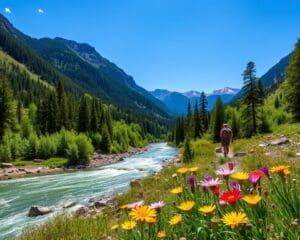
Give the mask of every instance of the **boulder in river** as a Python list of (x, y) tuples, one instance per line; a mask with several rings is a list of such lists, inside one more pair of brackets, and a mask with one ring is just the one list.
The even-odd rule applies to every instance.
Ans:
[(29, 217), (35, 217), (47, 214), (53, 212), (53, 210), (47, 207), (44, 207), (35, 205), (31, 207), (28, 214)]
[(290, 139), (286, 137), (284, 137), (271, 141), (271, 143), (269, 144), (274, 145), (281, 145), (290, 143)]
[(70, 208), (76, 205), (77, 203), (74, 201), (70, 202), (69, 202), (65, 204), (64, 204), (63, 208)]

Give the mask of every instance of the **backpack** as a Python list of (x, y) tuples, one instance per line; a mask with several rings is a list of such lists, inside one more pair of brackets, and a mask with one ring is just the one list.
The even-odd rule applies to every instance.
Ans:
[(224, 128), (222, 132), (222, 140), (225, 142), (229, 143), (231, 139), (232, 135), (232, 130), (229, 128)]

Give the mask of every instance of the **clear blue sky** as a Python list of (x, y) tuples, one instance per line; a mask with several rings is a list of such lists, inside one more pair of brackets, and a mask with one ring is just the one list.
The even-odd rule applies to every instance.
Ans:
[(242, 83), (241, 74), (249, 60), (253, 60), (256, 64), (258, 76), (262, 74), (284, 56), (291, 52), (295, 42), (300, 35), (300, 0), (157, 0), (1, 0), (0, 4), (1, 12), (12, 21), (15, 26), (25, 33), (34, 37), (61, 37), (91, 44), (104, 56), (114, 62), (128, 73), (133, 76), (137, 83), (149, 90), (157, 88), (163, 88), (179, 91), (184, 91), (192, 89), (203, 90), (207, 92), (227, 86), (240, 87)]

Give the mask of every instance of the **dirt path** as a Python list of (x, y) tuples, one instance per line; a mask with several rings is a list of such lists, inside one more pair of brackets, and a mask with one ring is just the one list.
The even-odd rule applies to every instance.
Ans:
[[(227, 158), (233, 158), (234, 157), (234, 153), (231, 147), (230, 146), (229, 152)], [(224, 157), (223, 149), (222, 148), (222, 152), (217, 152), (216, 150), (216, 155), (219, 157)]]

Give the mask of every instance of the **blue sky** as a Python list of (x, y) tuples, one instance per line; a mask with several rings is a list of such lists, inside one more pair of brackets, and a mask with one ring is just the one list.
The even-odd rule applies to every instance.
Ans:
[(133, 76), (137, 83), (149, 90), (157, 88), (163, 88), (179, 91), (186, 91), (191, 89), (209, 92), (226, 86), (238, 87), (242, 85), (241, 74), (249, 60), (255, 61), (258, 75), (265, 73), (268, 69), (291, 51), (297, 39), (300, 35), (300, 1), (293, 0), (165, 0), (39, 0), (0, 0), (1, 12), (19, 29), (32, 37), (61, 37), (87, 43), (93, 46), (104, 56), (114, 62), (128, 73)]

